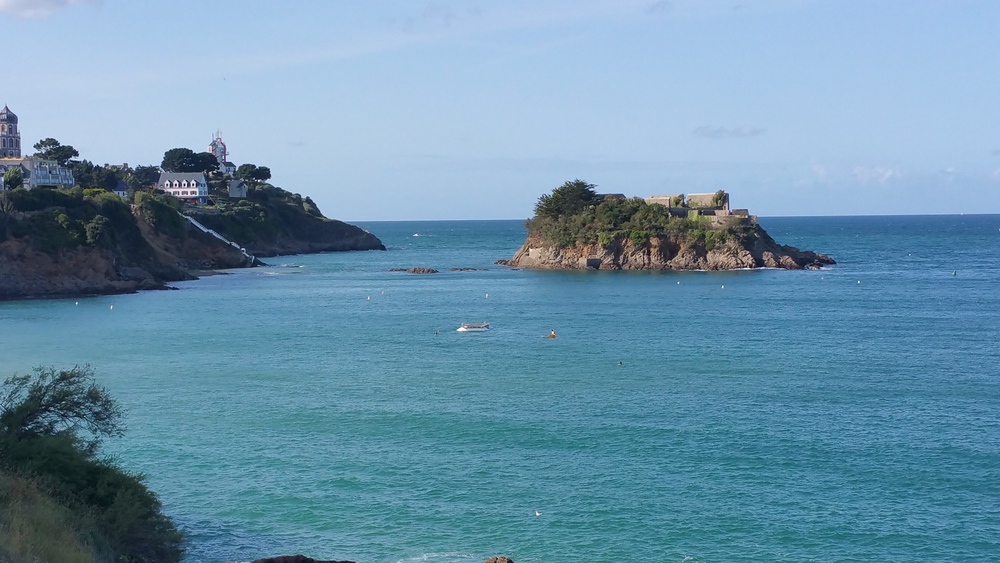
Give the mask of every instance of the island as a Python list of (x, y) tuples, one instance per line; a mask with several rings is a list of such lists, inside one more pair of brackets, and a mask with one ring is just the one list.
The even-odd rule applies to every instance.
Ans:
[(729, 209), (729, 195), (724, 191), (702, 194), (652, 196), (647, 198), (629, 198), (621, 194), (598, 194), (593, 184), (578, 179), (566, 183), (538, 199), (533, 217), (526, 222), (527, 238), (511, 259), (497, 262), (519, 268), (578, 270), (720, 270), (763, 268), (798, 269), (816, 269), (836, 263), (829, 256), (776, 243), (746, 209)]

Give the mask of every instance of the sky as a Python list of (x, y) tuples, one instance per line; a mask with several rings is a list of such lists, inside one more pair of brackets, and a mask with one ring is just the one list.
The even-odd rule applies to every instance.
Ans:
[(0, 30), (5, 52), (0, 98), (19, 118), (23, 147), (52, 136), (97, 164), (159, 164), (165, 151), (180, 146), (202, 152), (219, 130), (235, 163), (271, 167), (273, 184), (313, 198), (326, 216), (347, 220), (523, 219), (530, 216), (538, 197), (575, 178), (596, 184), (598, 192), (632, 196), (729, 191), (732, 205), (762, 216), (1000, 213), (1000, 2), (989, 0), (365, 0), (0, 0)]

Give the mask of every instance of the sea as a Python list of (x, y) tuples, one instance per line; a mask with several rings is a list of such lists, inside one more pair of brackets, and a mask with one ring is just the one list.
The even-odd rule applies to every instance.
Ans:
[[(127, 410), (127, 434), (104, 446), (123, 468), (141, 473), (187, 538), (185, 562), (232, 563), (285, 553), (369, 563), (478, 563), (502, 554), (519, 563), (563, 562), (916, 561), (1000, 561), (1000, 215), (759, 218), (777, 242), (828, 254), (838, 263), (823, 270), (702, 272), (532, 271), (496, 266), (494, 260), (511, 257), (525, 237), (522, 221), (359, 222), (383, 240), (388, 250), (271, 257), (267, 265), (176, 284), (177, 291), (0, 303), (0, 373), (29, 373), (33, 367), (87, 365)], [(489, 322), (490, 332), (456, 333), (460, 323)], [(432, 267), (440, 273), (415, 275), (390, 268)]]

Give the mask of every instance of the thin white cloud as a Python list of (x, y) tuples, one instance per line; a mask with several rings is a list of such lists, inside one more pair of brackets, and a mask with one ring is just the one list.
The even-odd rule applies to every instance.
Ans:
[(47, 16), (58, 10), (74, 5), (86, 4), (95, 5), (100, 4), (101, 0), (0, 0), (0, 12), (7, 13), (26, 18)]
[(885, 185), (892, 180), (900, 179), (901, 172), (898, 168), (883, 166), (856, 166), (852, 171), (852, 175), (858, 183), (863, 186), (871, 185), (875, 184), (880, 185)]
[(748, 138), (758, 136), (764, 133), (764, 129), (757, 127), (744, 126), (733, 128), (706, 126), (699, 126), (692, 131), (692, 135), (705, 138), (714, 139), (741, 138)]

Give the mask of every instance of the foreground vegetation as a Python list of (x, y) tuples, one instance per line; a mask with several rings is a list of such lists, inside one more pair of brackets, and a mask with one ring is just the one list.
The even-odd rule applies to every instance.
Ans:
[(707, 217), (672, 215), (666, 205), (649, 204), (640, 198), (602, 198), (593, 190), (596, 186), (578, 179), (554, 189), (552, 193), (541, 196), (535, 207), (535, 215), (525, 223), (528, 234), (539, 237), (547, 244), (562, 248), (572, 247), (578, 244), (607, 246), (614, 241), (629, 241), (637, 247), (647, 244), (652, 237), (663, 236), (710, 250), (729, 240), (744, 242), (755, 237), (755, 225), (735, 220), (726, 226), (714, 227)]
[(122, 409), (103, 388), (94, 383), (92, 370), (84, 366), (66, 370), (39, 368), (31, 375), (9, 377), (0, 388), (0, 560), (9, 563), (49, 562), (144, 563), (180, 561), (182, 536), (163, 513), (157, 497), (144, 485), (142, 476), (127, 472), (99, 453), (102, 440), (124, 434)]

